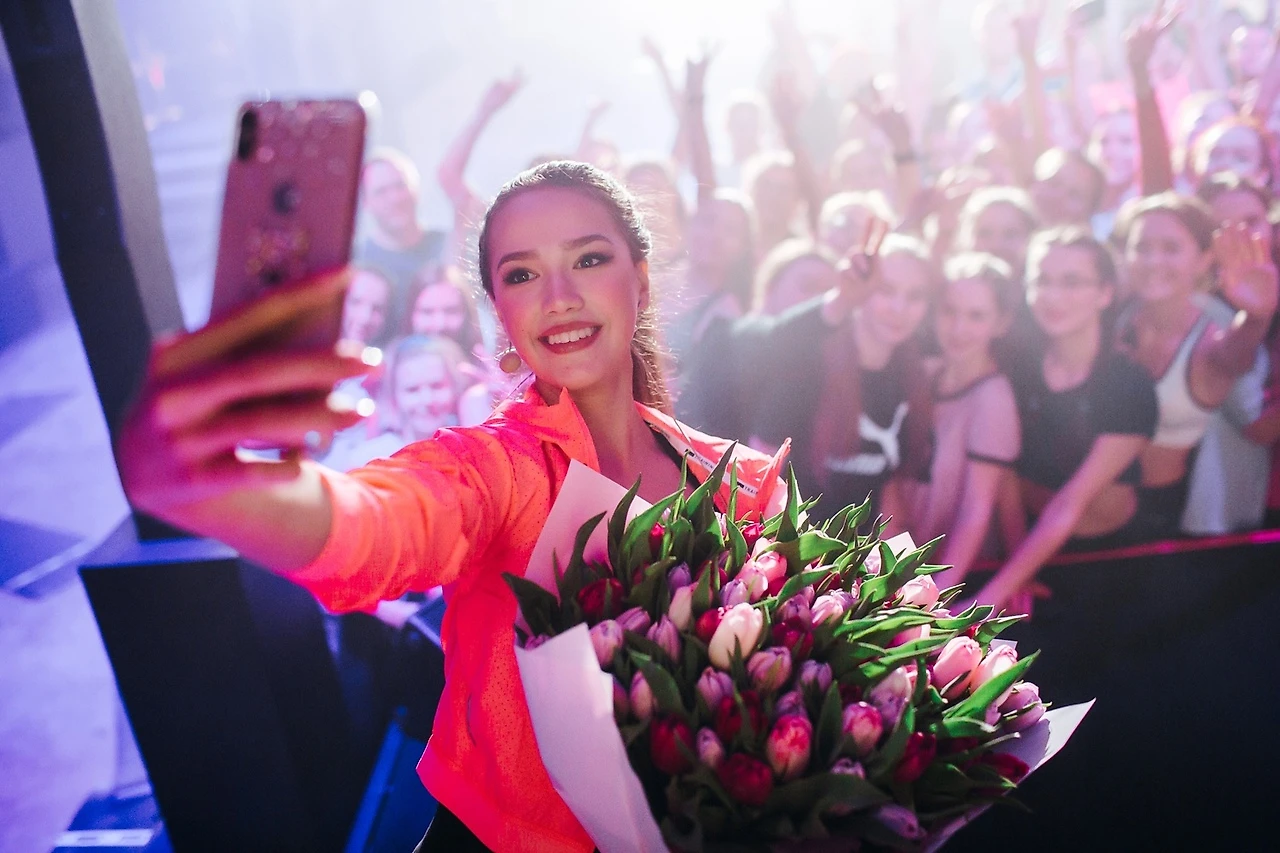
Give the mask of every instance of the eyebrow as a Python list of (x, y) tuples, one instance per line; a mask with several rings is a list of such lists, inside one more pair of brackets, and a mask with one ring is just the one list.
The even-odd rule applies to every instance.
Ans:
[[(565, 241), (561, 244), (561, 248), (566, 251), (570, 251), (597, 241), (603, 241), (612, 245), (613, 241), (603, 234), (594, 233)], [(533, 259), (537, 253), (531, 249), (507, 253), (498, 260), (497, 267), (513, 261)]]

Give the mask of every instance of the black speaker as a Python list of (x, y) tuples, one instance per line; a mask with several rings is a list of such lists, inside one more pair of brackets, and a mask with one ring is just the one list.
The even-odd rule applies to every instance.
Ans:
[(309, 594), (287, 581), (241, 562), (231, 550), (204, 540), (177, 540), (139, 543), (126, 523), (80, 569), (169, 837), (178, 851), (338, 851), (344, 848), (374, 758), (361, 745), (365, 739), (352, 723), (326, 639), (325, 617)]

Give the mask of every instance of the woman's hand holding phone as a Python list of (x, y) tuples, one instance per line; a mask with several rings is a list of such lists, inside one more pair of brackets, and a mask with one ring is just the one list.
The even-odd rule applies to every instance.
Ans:
[[(340, 311), (348, 275), (344, 271), (280, 287), (202, 329), (156, 343), (140, 393), (121, 430), (115, 449), (122, 482), (132, 503), (148, 513), (185, 527), (184, 509), (241, 490), (262, 488), (297, 478), (301, 453), (317, 436), (354, 425), (369, 412), (332, 394), (336, 382), (369, 372), (378, 361), (356, 344), (283, 349), (279, 344), (279, 329), (325, 319), (329, 312)], [(280, 461), (246, 458), (237, 449), (254, 441), (282, 449)]]

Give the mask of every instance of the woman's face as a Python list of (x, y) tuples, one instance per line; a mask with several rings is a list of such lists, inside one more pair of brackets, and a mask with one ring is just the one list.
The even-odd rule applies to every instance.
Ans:
[(895, 347), (905, 342), (916, 332), (927, 313), (931, 287), (931, 272), (926, 263), (906, 252), (898, 251), (884, 255), (878, 261), (881, 283), (867, 298), (861, 309), (864, 329), (886, 346)]
[(554, 399), (560, 389), (576, 392), (631, 390), (632, 384), (631, 345), (640, 312), (650, 304), (647, 262), (633, 262), (625, 237), (604, 202), (576, 189), (544, 187), (524, 191), (508, 199), (490, 220), (488, 238), (495, 309), (516, 351), (533, 373), (545, 398)]
[(1029, 259), (1027, 298), (1033, 317), (1043, 332), (1051, 339), (1071, 336), (1100, 324), (1103, 311), (1110, 305), (1113, 297), (1113, 288), (1100, 279), (1093, 253), (1084, 247), (1051, 246), (1042, 253), (1032, 254)]
[(1211, 205), (1216, 218), (1224, 226), (1243, 224), (1264, 243), (1267, 256), (1271, 257), (1273, 240), (1273, 230), (1268, 218), (1268, 211), (1261, 200), (1252, 192), (1245, 190), (1237, 190), (1220, 193), (1214, 200)]
[(411, 320), (412, 329), (415, 334), (428, 335), (441, 335), (457, 338), (468, 320), (463, 294), (449, 283), (431, 283), (422, 289), (413, 306)]
[(952, 361), (966, 360), (975, 356), (989, 355), (992, 342), (1006, 332), (1010, 321), (1000, 310), (990, 284), (978, 278), (963, 278), (945, 283), (936, 311), (936, 331), (939, 344), (945, 358)]
[(1228, 171), (1262, 186), (1268, 185), (1270, 176), (1266, 172), (1263, 164), (1264, 156), (1262, 140), (1256, 132), (1248, 127), (1237, 125), (1231, 125), (1224, 128), (1211, 130), (1202, 141), (1195, 166), (1197, 179)]
[(356, 270), (353, 275), (344, 300), (342, 316), (342, 338), (368, 344), (376, 340), (381, 334), (385, 326), (388, 314), (391, 291), (391, 284), (380, 275), (366, 270)]
[(1193, 236), (1176, 216), (1168, 212), (1154, 211), (1141, 216), (1133, 224), (1125, 248), (1126, 282), (1131, 293), (1142, 301), (1153, 302), (1187, 298), (1196, 290), (1198, 283), (1207, 272), (1210, 262), (1210, 253), (1200, 249)]
[(441, 357), (433, 353), (419, 353), (402, 361), (396, 368), (394, 392), (395, 405), (411, 438), (416, 439), (426, 438), (443, 426), (449, 425), (457, 416), (457, 394), (447, 366)]
[(1135, 118), (1131, 113), (1124, 112), (1111, 115), (1098, 125), (1090, 142), (1089, 158), (1102, 169), (1109, 187), (1126, 188), (1132, 185), (1137, 173), (1139, 151)]
[(763, 311), (767, 316), (777, 316), (793, 306), (826, 292), (838, 284), (838, 276), (833, 266), (821, 258), (805, 257), (786, 265), (775, 278), (764, 300)]
[(1094, 204), (1097, 197), (1097, 175), (1090, 167), (1071, 156), (1061, 156), (1051, 152), (1042, 157), (1036, 168), (1036, 178), (1031, 188), (1031, 194), (1042, 222), (1047, 225), (1087, 225), (1094, 212)]
[(746, 210), (739, 204), (723, 199), (713, 199), (708, 203), (701, 205), (691, 220), (689, 234), (689, 250), (691, 263), (699, 269), (716, 271), (721, 274), (728, 270), (740, 259), (748, 254), (750, 245), (750, 224)]
[(1025, 268), (1027, 246), (1031, 235), (1030, 226), (1025, 216), (1011, 204), (1003, 203), (990, 204), (975, 217), (972, 234), (973, 250), (994, 255), (1009, 264), (1016, 278), (1021, 278)]

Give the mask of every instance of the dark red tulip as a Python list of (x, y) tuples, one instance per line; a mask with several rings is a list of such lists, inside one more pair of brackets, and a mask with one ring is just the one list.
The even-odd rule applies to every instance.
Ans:
[(693, 735), (688, 723), (678, 717), (665, 716), (654, 720), (650, 730), (651, 756), (655, 766), (664, 773), (675, 775), (687, 772), (693, 768), (692, 756), (696, 754)]
[(937, 752), (937, 739), (935, 735), (919, 732), (914, 732), (909, 736), (904, 754), (894, 773), (894, 780), (899, 783), (908, 784), (918, 780), (935, 757)]
[(616, 578), (605, 578), (593, 582), (581, 589), (577, 595), (577, 600), (584, 612), (588, 621), (593, 624), (607, 618), (613, 618), (621, 611), (624, 593), (622, 585)]
[(717, 770), (717, 776), (729, 795), (746, 805), (759, 807), (764, 805), (773, 789), (773, 773), (770, 767), (763, 761), (741, 753), (735, 753), (724, 760)]
[(705, 643), (710, 643), (711, 639), (719, 625), (725, 613), (725, 608), (720, 607), (706, 611), (698, 618), (695, 624), (695, 635)]
[[(715, 711), (714, 728), (717, 734), (726, 745), (730, 744), (742, 728), (743, 722), (743, 710), (734, 696), (729, 695), (722, 698)], [(765, 721), (758, 694), (753, 689), (739, 692), (754, 734), (758, 736), (764, 733)]]

